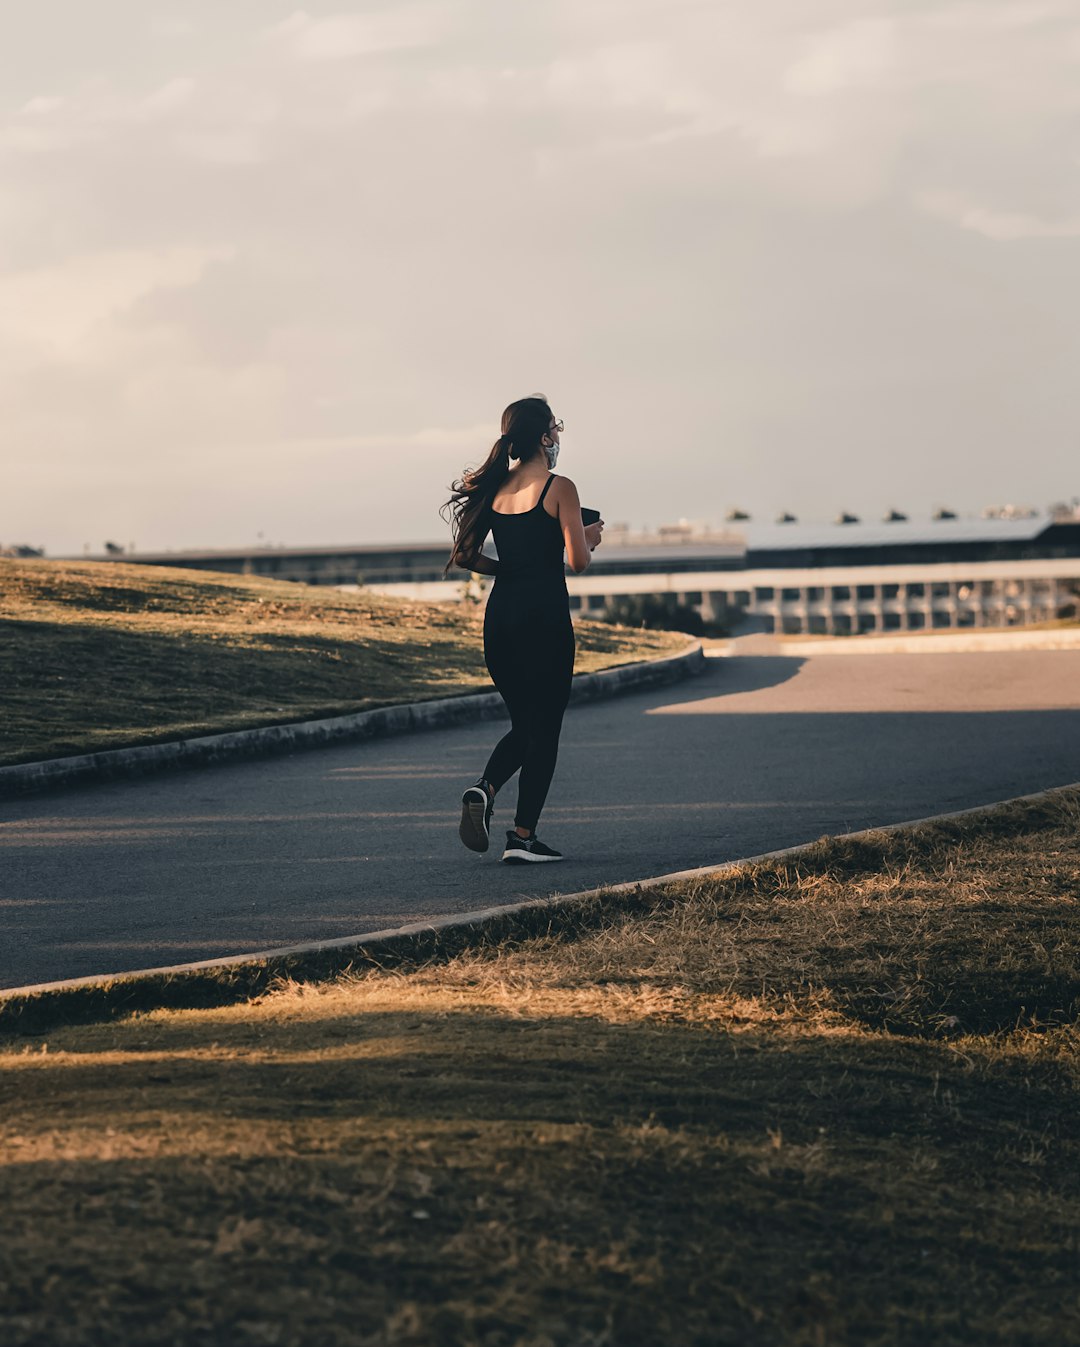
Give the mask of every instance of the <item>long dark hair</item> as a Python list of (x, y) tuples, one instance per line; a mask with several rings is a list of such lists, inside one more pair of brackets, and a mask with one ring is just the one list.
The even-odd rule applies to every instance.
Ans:
[(511, 403), (502, 414), (500, 436), (495, 442), (485, 462), (477, 469), (465, 472), (451, 487), (452, 495), (440, 511), (445, 520), (450, 510), (453, 540), (451, 555), (444, 570), (446, 575), (457, 556), (472, 558), (480, 548), (478, 535), (481, 518), (509, 473), (511, 458), (524, 463), (541, 451), (541, 440), (551, 431), (552, 411), (544, 395), (534, 395)]

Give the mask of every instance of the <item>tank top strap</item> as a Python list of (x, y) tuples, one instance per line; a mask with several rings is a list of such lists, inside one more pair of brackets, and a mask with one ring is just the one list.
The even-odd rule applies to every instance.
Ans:
[(555, 474), (550, 474), (537, 503), (538, 508), (542, 504), (547, 493), (547, 492), (555, 478)]

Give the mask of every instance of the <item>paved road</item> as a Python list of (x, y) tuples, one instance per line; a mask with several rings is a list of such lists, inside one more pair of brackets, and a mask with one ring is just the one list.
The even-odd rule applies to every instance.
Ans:
[[(984, 803), (1080, 779), (1080, 652), (1011, 652), (990, 654), (715, 658), (702, 678), (573, 710), (566, 717), (561, 758), (540, 834), (572, 859), (525, 870), (465, 851), (456, 838), (459, 790), (477, 774), (501, 726), (496, 722), (270, 760), (90, 787), (0, 804), (0, 987), (150, 966), (349, 934), (415, 919), (707, 865), (837, 832)], [(513, 788), (497, 803), (496, 826), (510, 825)]]

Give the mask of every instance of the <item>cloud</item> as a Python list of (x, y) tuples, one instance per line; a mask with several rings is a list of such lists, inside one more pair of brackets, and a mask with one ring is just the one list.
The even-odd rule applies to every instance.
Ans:
[(63, 107), (64, 99), (59, 97), (43, 95), (32, 98), (22, 105), (20, 111), (23, 115), (38, 116), (56, 111)]
[(197, 88), (197, 83), (193, 78), (177, 76), (170, 79), (143, 100), (142, 107), (144, 112), (152, 116), (164, 113), (172, 113), (190, 103)]
[(91, 360), (98, 359), (100, 329), (141, 297), (162, 288), (190, 285), (212, 261), (231, 256), (229, 248), (176, 247), (164, 250), (111, 250), (73, 257), (55, 265), (0, 275), (0, 336), (70, 359), (82, 355)]
[(682, 70), (670, 44), (638, 39), (601, 46), (585, 54), (557, 57), (545, 70), (545, 88), (551, 103), (558, 105), (591, 105), (624, 110), (644, 109), (689, 116), (706, 113), (712, 104), (690, 73)]
[(854, 20), (810, 39), (805, 50), (787, 69), (784, 75), (784, 86), (795, 95), (834, 95), (840, 91), (858, 88), (879, 90), (896, 67), (898, 60), (896, 21), (889, 17), (879, 16)]
[(663, 28), (644, 42), (632, 33), (641, 6), (625, 15), (619, 42), (611, 42), (607, 11), (583, 4), (566, 24), (584, 49), (553, 63), (548, 86), (553, 110), (566, 103), (595, 109), (596, 133), (565, 152), (584, 161), (591, 143), (602, 157), (621, 145), (671, 150), (682, 141), (697, 147), (694, 154), (748, 189), (816, 208), (846, 211), (892, 197), (916, 202), (945, 166), (973, 196), (1004, 196), (1008, 213), (1050, 218), (1073, 214), (1068, 199), (1075, 177), (1070, 125), (1078, 106), (1073, 70), (1080, 45), (1080, 17), (1072, 3), (882, 4), (872, 16), (853, 3), (787, 4), (736, 10), (674, 3)]
[(298, 59), (318, 62), (333, 61), (430, 45), (446, 31), (448, 15), (442, 6), (404, 4), (393, 9), (360, 13), (342, 13), (315, 18), (303, 10), (294, 11), (289, 17), (268, 29), (265, 35), (268, 41), (286, 46)]
[[(606, 474), (612, 513), (641, 518), (633, 497), (662, 451), (673, 515), (686, 479), (703, 499), (733, 481), (748, 498), (807, 460), (807, 494), (838, 472), (853, 486), (901, 458), (911, 469), (998, 443), (1003, 462), (1010, 418), (992, 404), (1007, 384), (1017, 428), (1071, 416), (1069, 247), (1080, 217), (1074, 137), (1080, 25), (1073, 0), (778, 0), (766, 6), (717, 5), (700, 0), (555, 0), (538, 7), (474, 0), (379, 6), (336, 0), (330, 10), (188, 0), (176, 25), (164, 7), (131, 26), (128, 5), (104, 0), (70, 15), (79, 40), (58, 45), (46, 15), (27, 9), (28, 44), (0, 122), (0, 417), (38, 483), (32, 536), (49, 537), (56, 465), (92, 464), (102, 479), (172, 482), (185, 462), (229, 482), (223, 531), (265, 449), (283, 517), (303, 508), (310, 538), (328, 501), (302, 479), (304, 462), (334, 463), (335, 484), (356, 492), (355, 531), (395, 527), (372, 484), (452, 443), (455, 460), (483, 457), (494, 432), (464, 443), (518, 391), (545, 386), (557, 397), (592, 470)], [(64, 527), (107, 499), (89, 471)], [(648, 509), (658, 518), (666, 498), (647, 488)], [(408, 519), (407, 490), (392, 509)]]
[(190, 18), (174, 15), (159, 15), (149, 17), (149, 30), (154, 36), (164, 39), (174, 39), (180, 37), (185, 37), (194, 32), (196, 26)]
[(961, 195), (947, 190), (922, 192), (917, 199), (917, 204), (929, 214), (999, 242), (1006, 242), (1030, 238), (1063, 238), (1080, 237), (1080, 212), (1062, 219), (1047, 219), (1028, 213), (993, 210), (975, 203)]
[(236, 126), (179, 132), (175, 138), (175, 147), (187, 157), (210, 164), (231, 165), (255, 164), (267, 158), (266, 137), (260, 129), (248, 126)]

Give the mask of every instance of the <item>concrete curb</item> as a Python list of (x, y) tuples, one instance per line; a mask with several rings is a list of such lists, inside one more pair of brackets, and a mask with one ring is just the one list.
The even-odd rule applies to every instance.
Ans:
[[(177, 996), (177, 981), (197, 982), (201, 975), (218, 970), (256, 974), (261, 985), (296, 972), (305, 961), (318, 960), (320, 977), (351, 968), (359, 957), (377, 965), (379, 952), (388, 955), (404, 947), (453, 934), (465, 936), (522, 914), (552, 910), (602, 895), (645, 891), (673, 883), (724, 876), (762, 863), (802, 858), (825, 842), (859, 842), (932, 825), (945, 824), (1025, 804), (1036, 807), (1080, 789), (1080, 782), (1008, 800), (833, 836), (719, 864), (629, 882), (491, 908), (331, 940), (294, 945), (241, 955), (110, 975), (101, 975), (0, 990), (0, 1033), (19, 1019), (19, 1007), (11, 1003), (57, 993), (97, 992), (95, 1020), (121, 1013), (139, 984), (152, 993), (156, 984), (169, 994), (161, 999), (174, 1009), (206, 1003), (202, 999)], [(150, 1009), (144, 999), (137, 1008)]]
[[(505, 707), (498, 693), (490, 692), (389, 706), (343, 716), (266, 727), (30, 763), (0, 767), (0, 799), (96, 780), (135, 776), (175, 767), (203, 765), (320, 747), (339, 742), (364, 740), (505, 717)], [(571, 688), (571, 705), (674, 682), (703, 673), (707, 663), (699, 641), (682, 654), (576, 675)]]

